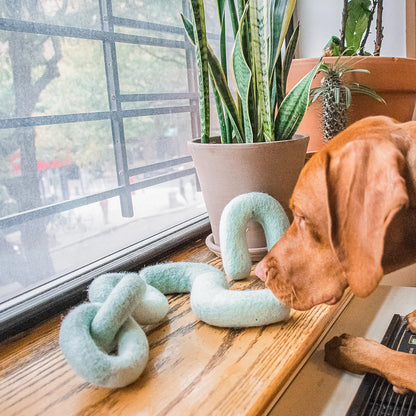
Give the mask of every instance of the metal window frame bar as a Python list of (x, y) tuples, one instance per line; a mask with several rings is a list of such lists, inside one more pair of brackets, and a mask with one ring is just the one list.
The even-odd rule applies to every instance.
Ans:
[(175, 166), (192, 162), (192, 156), (186, 156), (164, 161), (163, 162), (159, 162), (149, 165), (129, 169), (129, 175), (130, 177), (149, 172), (162, 169), (169, 167)]
[[(118, 185), (123, 187), (123, 191), (120, 194), (120, 204), (123, 217), (134, 217), (134, 212), (131, 193), (126, 190), (129, 183), (127, 151), (126, 146), (124, 130), (124, 126), (120, 97), (120, 90), (116, 49), (116, 43), (112, 40), (103, 40), (103, 51), (107, 85), (108, 103), (111, 114), (111, 123), (116, 170)], [(102, 30), (107, 33), (114, 33), (112, 6), (112, 0), (99, 0), (101, 25)]]
[(64, 26), (42, 23), (26, 21), (4, 18), (0, 18), (0, 30), (7, 31), (11, 31), (29, 33), (37, 35), (45, 35), (75, 38), (89, 40), (105, 41), (112, 42), (164, 47), (185, 49), (185, 41), (179, 41), (175, 40), (142, 36), (112, 32), (108, 32), (92, 29), (79, 28), (71, 26)]
[[(121, 205), (124, 216), (133, 216), (130, 192), (180, 177), (196, 173), (193, 169), (188, 169), (130, 184), (130, 177), (146, 172), (173, 166), (192, 161), (188, 156), (180, 159), (162, 162), (138, 168), (128, 168), (123, 122), (123, 118), (179, 113), (190, 113), (193, 137), (197, 135), (195, 119), (198, 115), (198, 94), (196, 90), (196, 84), (195, 73), (188, 77), (188, 86), (191, 92), (185, 93), (125, 94), (120, 94), (115, 46), (116, 42), (123, 42), (185, 48), (186, 54), (186, 62), (188, 66), (194, 64), (193, 58), (193, 51), (182, 29), (175, 26), (155, 24), (116, 17), (112, 14), (112, 0), (100, 0), (100, 12), (102, 27), (101, 31), (10, 19), (0, 18), (0, 30), (71, 37), (103, 41), (104, 59), (106, 70), (107, 86), (110, 111), (57, 115), (0, 119), (0, 129), (6, 129), (107, 120), (111, 120), (119, 186), (96, 194), (45, 206), (0, 219), (0, 229), (16, 225), (20, 223), (78, 207), (105, 199), (118, 196), (122, 199)], [(184, 42), (160, 45), (157, 38), (149, 38), (141, 36), (117, 34), (113, 31), (115, 23), (120, 26), (141, 28), (184, 35)], [(123, 110), (121, 108), (121, 102), (182, 100), (189, 100), (190, 105)], [(189, 14), (189, 5), (183, 0), (182, 4), (184, 13)]]
[(180, 100), (189, 100), (198, 99), (199, 95), (196, 93), (191, 93), (156, 93), (134, 94), (121, 94), (119, 99), (123, 102), (151, 101), (157, 101)]
[[(18, 118), (0, 119), (0, 129), (21, 128), (26, 127), (51, 125), (93, 121), (110, 120), (112, 113), (111, 111), (106, 111), (102, 112), (80, 113), (71, 114), (27, 117)], [(159, 107), (149, 108), (125, 110), (121, 110), (120, 114), (123, 118), (136, 117), (142, 117), (154, 115), (159, 115), (175, 113), (194, 112), (198, 112), (198, 108), (197, 104), (192, 106)]]
[[(64, 201), (38, 208), (21, 212), (20, 213), (4, 217), (0, 219), (0, 229), (16, 226), (24, 222), (35, 220), (51, 215), (74, 209), (106, 199), (122, 196), (124, 192), (133, 192), (137, 190), (144, 189), (159, 184), (195, 174), (195, 168), (190, 168), (149, 178), (124, 186), (120, 186), (112, 189), (82, 197), (72, 199), (68, 201)], [(129, 177), (138, 175), (146, 170), (135, 172), (137, 168), (129, 171)], [(163, 166), (163, 162), (156, 164), (160, 170)], [(174, 166), (170, 163), (166, 163), (166, 166)], [(150, 168), (145, 171), (152, 171)]]
[[(104, 41), (105, 40), (123, 43), (184, 49), (186, 45), (187, 41), (183, 41), (171, 39), (157, 38), (147, 36), (128, 34), (116, 32), (104, 32), (100, 30), (58, 25), (36, 22), (19, 20), (7, 18), (0, 18), (0, 30), (29, 33), (37, 35), (45, 35), (76, 38), (90, 40)], [(120, 27), (138, 28), (167, 33), (183, 34), (183, 29), (179, 27), (171, 25), (155, 24), (148, 23), (147, 28), (145, 22), (137, 20), (114, 17), (113, 24)], [(213, 40), (219, 40), (219, 35), (208, 32), (207, 38)]]
[[(102, 31), (11, 19), (0, 18), (0, 30), (15, 31), (37, 34), (64, 36), (86, 39), (98, 40), (103, 42), (103, 51), (106, 73), (109, 111), (58, 115), (0, 119), (0, 129), (7, 129), (103, 120), (110, 120), (112, 129), (118, 187), (98, 194), (37, 208), (33, 210), (19, 213), (9, 218), (0, 219), (0, 229), (10, 224), (17, 224), (35, 217), (36, 213), (43, 217), (44, 216), (81, 206), (81, 205), (100, 201), (109, 197), (119, 196), (123, 216), (130, 217), (134, 215), (131, 195), (130, 178), (145, 171), (150, 172), (156, 164), (145, 167), (129, 169), (128, 164), (124, 131), (124, 118), (179, 113), (189, 113), (191, 118), (192, 136), (196, 137), (198, 133), (198, 97), (196, 81), (196, 73), (188, 73), (188, 87), (191, 92), (185, 93), (126, 94), (120, 93), (116, 51), (116, 42), (133, 43), (157, 46), (179, 47), (185, 49), (187, 66), (195, 64), (192, 47), (186, 39), (183, 29), (175, 26), (158, 24), (113, 16), (112, 9), (112, 0), (99, 0), (101, 25)], [(120, 34), (114, 32), (114, 25), (131, 27), (170, 33), (183, 34), (185, 41), (178, 43), (167, 43), (159, 43), (160, 38), (150, 38), (141, 36)], [(122, 110), (122, 102), (181, 100), (187, 99), (191, 105)], [(189, 6), (186, 1), (182, 0), (183, 13), (189, 14)], [(166, 162), (161, 162), (156, 169), (167, 167)], [(153, 182), (149, 179), (145, 182), (150, 186)], [(159, 176), (154, 183), (161, 183)], [(178, 162), (174, 162), (168, 166), (174, 166)], [(136, 183), (135, 186), (146, 187)], [(166, 180), (170, 180), (169, 176), (165, 176)]]
[(114, 25), (131, 28), (142, 29), (152, 31), (162, 32), (183, 35), (183, 28), (172, 25), (159, 24), (140, 20), (136, 20), (127, 18), (123, 18), (114, 16), (113, 21)]

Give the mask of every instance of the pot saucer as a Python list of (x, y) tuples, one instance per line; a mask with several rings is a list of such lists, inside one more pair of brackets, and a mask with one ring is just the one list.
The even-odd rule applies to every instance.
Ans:
[[(260, 247), (258, 248), (249, 248), (249, 252), (251, 260), (254, 261), (259, 261), (266, 255), (268, 251), (267, 247)], [(221, 250), (220, 246), (215, 243), (214, 240), (213, 234), (212, 233), (207, 236), (205, 242), (209, 250), (211, 251), (219, 257), (221, 257)]]

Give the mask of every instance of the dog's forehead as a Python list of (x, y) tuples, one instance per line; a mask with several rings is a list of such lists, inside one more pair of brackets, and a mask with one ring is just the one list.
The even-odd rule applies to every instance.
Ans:
[(325, 154), (320, 157), (315, 157), (307, 163), (301, 173), (291, 198), (291, 207), (306, 210), (310, 207), (311, 209), (315, 209), (316, 202), (319, 201), (326, 203), (327, 198), (326, 185), (326, 171)]

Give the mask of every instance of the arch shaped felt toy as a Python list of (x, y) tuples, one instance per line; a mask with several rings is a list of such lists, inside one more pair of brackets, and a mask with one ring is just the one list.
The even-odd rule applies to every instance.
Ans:
[(247, 244), (246, 233), (246, 229), (249, 221), (253, 220), (259, 222), (265, 232), (266, 242), (269, 251), (289, 227), (289, 221), (285, 212), (280, 203), (268, 194), (257, 192), (253, 192), (240, 195), (231, 200), (224, 209), (221, 216), (219, 232), (220, 236), (221, 253), (225, 272), (232, 279), (237, 280), (245, 278), (250, 274), (251, 268), (251, 262)]

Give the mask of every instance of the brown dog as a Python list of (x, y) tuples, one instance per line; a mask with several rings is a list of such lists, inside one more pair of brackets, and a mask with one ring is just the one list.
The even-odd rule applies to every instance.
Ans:
[[(291, 199), (294, 221), (284, 235), (256, 267), (256, 273), (280, 300), (295, 309), (305, 310), (322, 303), (333, 304), (338, 302), (348, 285), (355, 296), (366, 297), (375, 289), (384, 274), (416, 262), (416, 122), (400, 123), (386, 117), (379, 116), (367, 118), (353, 124), (333, 139), (307, 163), (302, 171)], [(326, 346), (326, 360), (335, 366), (357, 373), (371, 372), (385, 376), (391, 381), (397, 391), (416, 390), (416, 356), (393, 351), (371, 340), (344, 335), (333, 339)], [(409, 326), (416, 331), (416, 311), (408, 315)]]

